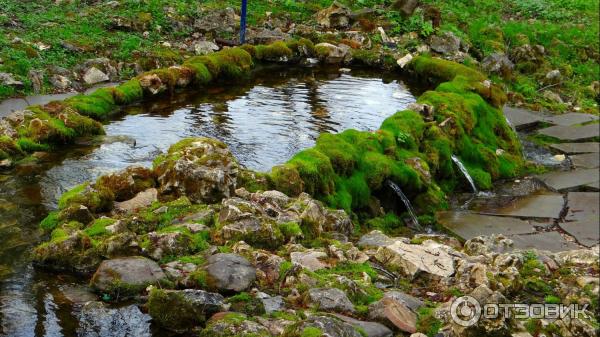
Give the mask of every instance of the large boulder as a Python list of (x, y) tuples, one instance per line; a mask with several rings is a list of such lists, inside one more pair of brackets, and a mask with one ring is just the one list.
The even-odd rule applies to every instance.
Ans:
[(220, 291), (233, 291), (238, 292), (246, 290), (252, 285), (256, 278), (256, 270), (247, 259), (239, 255), (235, 254), (220, 253), (210, 256), (207, 260), (207, 265), (203, 268), (206, 272), (207, 283), (209, 287)]
[(96, 337), (110, 337), (114, 336), (133, 337), (148, 337), (152, 336), (150, 327), (151, 319), (149, 315), (142, 313), (137, 306), (131, 305), (119, 308), (108, 308), (104, 303), (92, 301), (87, 303), (83, 306), (79, 315), (79, 326), (77, 329), (77, 336)]
[(410, 278), (414, 278), (421, 274), (430, 279), (439, 279), (449, 277), (454, 274), (454, 261), (448, 251), (452, 251), (452, 248), (438, 243), (431, 240), (427, 240), (420, 245), (409, 244), (397, 239), (393, 244), (378, 248), (375, 258), (380, 262), (392, 269), (397, 270)]
[(156, 183), (153, 171), (145, 167), (133, 166), (120, 171), (100, 177), (95, 184), (96, 187), (108, 190), (114, 195), (114, 201), (121, 202), (134, 198), (139, 193), (155, 187)]
[(148, 301), (148, 312), (157, 323), (170, 330), (181, 333), (190, 330), (194, 327), (204, 323), (209, 318), (214, 314), (223, 310), (224, 301), (224, 297), (217, 293), (212, 293), (201, 290), (190, 289), (180, 290), (168, 290), (152, 289)]
[(161, 195), (174, 197), (187, 196), (193, 203), (215, 203), (233, 195), (237, 181), (238, 169), (237, 162), (225, 144), (217, 140), (206, 138), (189, 138), (171, 146), (167, 154), (159, 157), (155, 162), (155, 169), (160, 187), (159, 191)]
[(167, 277), (157, 263), (144, 257), (136, 256), (132, 257), (128, 257), (106, 260), (102, 262), (93, 276), (91, 282), (92, 287), (98, 291), (111, 294), (117, 294), (122, 297), (130, 295), (135, 295), (150, 285), (160, 285), (161, 282), (167, 282)]

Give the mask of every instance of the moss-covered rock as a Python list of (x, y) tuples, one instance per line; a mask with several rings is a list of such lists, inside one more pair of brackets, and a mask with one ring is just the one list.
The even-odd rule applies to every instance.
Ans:
[(221, 294), (207, 292), (200, 290), (187, 289), (183, 290), (165, 290), (154, 288), (150, 291), (147, 304), (148, 312), (155, 322), (161, 326), (170, 330), (180, 333), (191, 330), (195, 327), (205, 323), (207, 319), (216, 313), (222, 311), (224, 303), (224, 298)]
[(157, 263), (144, 257), (132, 257), (119, 258), (103, 261), (100, 265), (91, 279), (90, 284), (96, 291), (116, 297), (124, 298), (138, 294), (150, 285), (168, 285), (167, 277)]

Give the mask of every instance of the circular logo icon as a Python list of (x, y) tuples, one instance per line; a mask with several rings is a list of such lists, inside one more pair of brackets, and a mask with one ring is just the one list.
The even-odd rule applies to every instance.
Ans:
[(468, 327), (473, 325), (479, 320), (481, 316), (482, 310), (480, 303), (474, 298), (470, 296), (463, 296), (454, 300), (451, 306), (450, 310), (451, 316), (454, 322), (464, 327)]

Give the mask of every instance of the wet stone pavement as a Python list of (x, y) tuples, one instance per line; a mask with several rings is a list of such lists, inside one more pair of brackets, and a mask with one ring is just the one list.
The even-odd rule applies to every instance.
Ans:
[[(549, 168), (549, 172), (503, 184), (490, 193), (481, 193), (477, 196), (457, 198), (455, 210), (438, 213), (438, 221), (450, 231), (466, 240), (482, 235), (502, 234), (513, 240), (515, 249), (527, 249), (534, 248), (556, 252), (584, 246), (589, 247), (599, 244), (600, 238), (600, 222), (599, 213), (600, 203), (599, 182), (600, 146), (598, 142), (600, 127), (598, 116), (579, 113), (569, 113), (553, 116), (518, 108), (505, 107), (504, 111), (506, 118), (519, 134), (523, 142), (525, 154), (527, 158)], [(553, 143), (546, 146), (534, 145), (526, 139), (534, 134), (553, 138)]]

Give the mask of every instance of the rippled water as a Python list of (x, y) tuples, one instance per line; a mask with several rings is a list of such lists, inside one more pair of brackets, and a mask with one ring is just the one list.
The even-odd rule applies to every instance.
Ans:
[(74, 336), (77, 328), (77, 310), (81, 302), (90, 298), (91, 294), (82, 287), (85, 281), (65, 275), (48, 274), (34, 269), (27, 261), (27, 250), (40, 239), (36, 223), (54, 206), (59, 195), (73, 186), (102, 174), (132, 165), (149, 165), (154, 157), (182, 138), (193, 136), (205, 136), (219, 139), (227, 143), (240, 162), (249, 168), (266, 171), (272, 166), (286, 161), (299, 150), (312, 146), (319, 133), (339, 131), (350, 128), (365, 130), (376, 129), (385, 118), (402, 109), (415, 100), (416, 91), (412, 91), (398, 78), (391, 77), (383, 80), (367, 72), (355, 71), (349, 74), (340, 74), (337, 70), (272, 68), (260, 70), (252, 80), (234, 85), (223, 85), (200, 91), (180, 93), (170, 97), (127, 108), (124, 116), (106, 126), (107, 136), (99, 140), (92, 140), (46, 158), (41, 163), (23, 166), (12, 172), (0, 174), (0, 277), (4, 279), (0, 285), (0, 336)]

